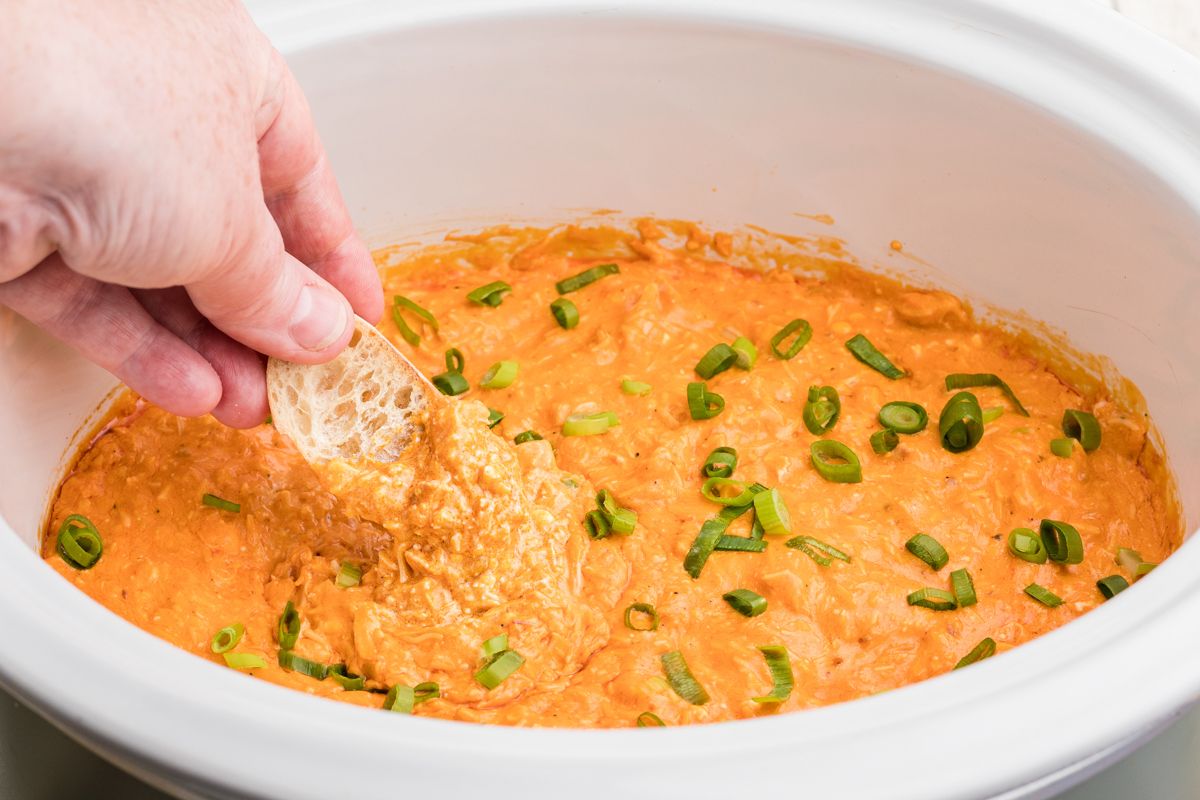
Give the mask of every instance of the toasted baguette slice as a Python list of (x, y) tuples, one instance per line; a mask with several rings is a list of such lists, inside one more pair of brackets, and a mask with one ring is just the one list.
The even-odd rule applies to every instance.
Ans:
[(301, 365), (271, 357), (267, 367), (267, 391), (274, 426), (293, 440), (308, 463), (315, 463), (337, 458), (353, 461), (369, 458), (381, 462), (394, 462), (422, 427), (422, 412), (443, 397), (414, 366), (374, 327), (357, 317), (355, 331), (347, 348), (332, 361), (317, 365)]

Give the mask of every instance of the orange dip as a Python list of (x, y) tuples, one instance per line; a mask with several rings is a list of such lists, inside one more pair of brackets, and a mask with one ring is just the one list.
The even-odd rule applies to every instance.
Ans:
[[(420, 347), (407, 345), (390, 316), (379, 327), (427, 376), (445, 371), (444, 350), (461, 349), (472, 390), (429, 414), (423, 435), (395, 465), (331, 463), (312, 468), (271, 424), (242, 432), (209, 419), (181, 419), (128, 396), (68, 477), (53, 508), (43, 555), (67, 580), (133, 624), (222, 667), (208, 642), (221, 627), (240, 621), (247, 632), (235, 652), (261, 655), (269, 667), (247, 671), (255, 677), (341, 701), (379, 707), (385, 698), (278, 668), (277, 620), (290, 600), (303, 620), (295, 654), (365, 676), (369, 690), (436, 681), (441, 697), (415, 706), (417, 715), (515, 725), (627, 727), (648, 710), (670, 725), (744, 718), (841, 702), (944, 674), (987, 636), (1003, 651), (1070, 621), (1104, 601), (1096, 580), (1125, 571), (1113, 561), (1119, 547), (1137, 549), (1148, 563), (1165, 559), (1182, 538), (1157, 454), (1146, 440), (1148, 420), (1102, 395), (1076, 392), (1006, 331), (977, 324), (962, 303), (944, 292), (915, 290), (854, 268), (835, 240), (804, 241), (756, 262), (761, 269), (731, 266), (737, 240), (692, 226), (643, 221), (636, 232), (574, 227), (550, 231), (498, 229), (422, 250), (394, 248), (376, 254), (386, 288), (433, 312), (441, 331), (417, 325)], [(701, 525), (721, 508), (701, 495), (701, 465), (719, 445), (737, 448), (736, 479), (779, 489), (790, 511), (792, 535), (770, 537), (763, 553), (714, 552), (696, 580), (682, 566)], [(975, 448), (957, 455), (942, 448), (938, 427), (949, 373), (995, 373), (1008, 383), (1031, 416), (1021, 416), (998, 388), (971, 388), (983, 408), (1003, 407)], [(713, 420), (693, 421), (684, 395), (695, 365), (713, 345), (740, 337), (753, 341), (759, 357), (751, 372), (734, 367), (706, 381), (726, 406)], [(1007, 537), (1014, 528), (1037, 529), (1043, 517), (1070, 523), (1082, 537), (1085, 558), (1079, 565), (1029, 564), (1008, 552)], [(881, 456), (869, 446), (881, 406), (896, 399), (922, 404), (930, 425)], [(68, 514), (83, 514), (97, 527), (106, 549), (93, 569), (74, 570), (56, 552), (55, 536)], [(1063, 458), (1050, 454), (1065, 408), (1091, 411), (1104, 431), (1100, 448)], [(845, 443), (862, 462), (862, 483), (829, 483), (813, 467), (808, 446), (819, 437)], [(639, 515), (634, 533), (590, 540), (582, 520), (602, 488)], [(482, 641), (503, 632), (526, 663), (493, 690), (476, 682)], [(950, 590), (950, 572), (969, 569), (979, 603), (947, 612), (908, 605), (906, 596), (923, 587)], [(582, 321), (567, 331), (550, 314), (556, 281), (608, 262), (621, 270), (569, 295)], [(810, 385), (832, 385), (840, 396), (841, 418), (824, 437), (809, 434), (801, 414)], [(688, 704), (665, 681), (660, 655), (678, 649), (711, 699), (703, 705)], [(758, 646), (785, 646), (796, 682), (782, 704), (754, 703), (773, 686)], [(773, 355), (768, 340), (796, 317), (812, 323), (813, 339), (790, 361)], [(861, 333), (908, 375), (893, 381), (853, 358), (844, 342)], [(600, 435), (563, 437), (568, 414), (614, 411), (621, 424)], [(793, 535), (809, 535), (850, 555), (825, 566), (783, 543)], [(904, 548), (920, 532), (944, 545), (950, 562), (936, 572)], [(481, 375), (500, 359), (520, 362), (518, 378), (505, 389), (479, 389)], [(737, 587), (763, 595), (769, 608), (747, 619), (721, 599)], [(661, 625), (650, 633), (625, 627), (625, 610), (634, 602), (654, 605)], [(470, 303), (466, 293), (494, 280), (513, 290), (495, 309)], [(1047, 608), (1022, 591), (1034, 582), (1060, 596), (1065, 604)], [(362, 583), (344, 589), (335, 582), (343, 561), (362, 568)], [(205, 493), (241, 504), (240, 514), (200, 504)], [(623, 378), (651, 384), (645, 396), (621, 392)], [(729, 535), (748, 535), (752, 513), (732, 523)], [(512, 445), (514, 435), (536, 430), (545, 440)], [(489, 432), (486, 406), (506, 414)]]

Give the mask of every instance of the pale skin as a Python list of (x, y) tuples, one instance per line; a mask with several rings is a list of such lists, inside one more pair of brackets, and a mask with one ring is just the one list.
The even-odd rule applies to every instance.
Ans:
[(354, 229), (300, 89), (283, 60), (236, 0), (5, 0), (0, 3), (0, 302), (57, 337), (167, 411), (190, 417), (210, 413), (226, 424), (240, 428), (260, 424), (267, 416), (263, 354), (303, 363), (327, 362), (345, 347), (353, 331), (353, 313), (377, 323), (383, 312), (383, 293), (370, 254)]

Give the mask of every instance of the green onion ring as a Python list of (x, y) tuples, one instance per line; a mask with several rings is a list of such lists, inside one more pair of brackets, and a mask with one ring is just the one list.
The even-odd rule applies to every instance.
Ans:
[(389, 689), (382, 706), (383, 710), (398, 713), (411, 714), (415, 704), (414, 689), (400, 684), (396, 684)]
[(668, 727), (658, 716), (651, 712), (647, 711), (641, 713), (637, 718), (637, 727)]
[(955, 670), (971, 665), (994, 655), (996, 651), (996, 643), (992, 638), (988, 637), (983, 640), (956, 664)]
[(349, 672), (345, 664), (340, 663), (329, 666), (329, 677), (342, 687), (343, 691), (364, 691), (365, 677)]
[(711, 379), (716, 375), (731, 368), (737, 362), (738, 354), (728, 344), (720, 343), (711, 348), (694, 367), (695, 372), (705, 379)]
[(414, 696), (414, 705), (436, 699), (440, 697), (440, 686), (435, 682), (423, 682), (418, 684), (413, 688)]
[[(770, 345), (772, 350), (777, 357), (784, 360), (792, 360), (811, 339), (813, 334), (812, 326), (806, 320), (797, 318), (790, 322), (770, 339)], [(778, 346), (789, 336), (795, 333), (796, 337), (786, 351), (781, 351)]]
[(507, 650), (495, 658), (475, 675), (475, 680), (487, 689), (492, 690), (520, 668), (525, 662), (525, 658), (514, 650)]
[(523, 444), (527, 442), (534, 441), (543, 440), (543, 436), (532, 430), (527, 430), (516, 435), (513, 440), (515, 445)]
[(907, 550), (935, 571), (939, 570), (948, 563), (949, 557), (944, 547), (935, 538), (923, 533), (918, 533), (908, 540), (905, 545)]
[[(834, 440), (820, 440), (810, 444), (811, 461), (814, 467), (821, 476), (830, 482), (843, 483), (857, 483), (862, 481), (861, 463), (856, 455), (845, 445)], [(846, 463), (831, 463), (830, 459), (839, 459)]]
[[(722, 505), (739, 507), (751, 504), (757, 495), (749, 490), (749, 486), (745, 483), (728, 478), (714, 477), (705, 480), (701, 488), (702, 495), (707, 499)], [(728, 497), (719, 496), (715, 491), (727, 486), (740, 488), (740, 492), (736, 495)]]
[(706, 383), (700, 382), (690, 382), (687, 387), (687, 398), (690, 415), (693, 420), (706, 420), (718, 416), (724, 408), (725, 404), (724, 398), (717, 394), (709, 392)]
[(927, 425), (928, 418), (926, 410), (920, 404), (904, 401), (893, 401), (884, 405), (878, 413), (878, 420), (880, 424), (901, 434), (914, 434), (924, 430)]
[(950, 574), (951, 586), (959, 607), (966, 607), (977, 604), (978, 601), (973, 582), (967, 569), (953, 570)]
[(463, 373), (465, 366), (465, 358), (462, 352), (456, 348), (450, 348), (445, 351), (444, 359), (447, 371), (452, 372)]
[(1090, 452), (1098, 448), (1101, 443), (1102, 433), (1099, 423), (1092, 414), (1074, 409), (1067, 409), (1064, 414), (1061, 426), (1065, 436), (1078, 440), (1086, 452)]
[(845, 345), (857, 360), (893, 380), (905, 377), (906, 373), (898, 368), (868, 340), (861, 333), (847, 341)]
[(318, 680), (325, 680), (329, 673), (329, 667), (325, 664), (311, 660), (295, 654), (291, 649), (281, 649), (278, 653), (278, 665), (283, 669), (300, 673)]
[(748, 371), (752, 369), (756, 362), (758, 356), (756, 348), (750, 340), (745, 337), (738, 337), (730, 346), (737, 354), (736, 367)]
[(623, 393), (644, 396), (649, 394), (653, 388), (650, 384), (638, 381), (623, 379), (621, 385), (621, 390)]
[(596, 501), (599, 513), (603, 515), (612, 532), (623, 534), (630, 534), (634, 532), (638, 518), (637, 512), (631, 509), (618, 507), (614, 498), (608, 490), (602, 490), (596, 494)]
[(1007, 545), (1010, 553), (1030, 563), (1043, 564), (1048, 560), (1047, 550), (1040, 536), (1031, 529), (1023, 528), (1017, 528), (1009, 534)]
[(714, 547), (714, 551), (758, 553), (765, 551), (769, 543), (760, 539), (736, 536), (726, 534), (721, 536)]
[(489, 429), (493, 429), (498, 424), (505, 418), (505, 414), (489, 407), (488, 427)]
[(985, 425), (998, 419), (1003, 415), (1004, 409), (1002, 406), (996, 406), (982, 409), (982, 420)]
[(874, 453), (878, 455), (883, 455), (890, 452), (896, 448), (899, 443), (899, 438), (896, 432), (888, 427), (872, 434), (870, 438), (870, 444)]
[(611, 532), (611, 525), (607, 516), (603, 512), (594, 510), (589, 512), (585, 515), (584, 522), (585, 528), (590, 539), (596, 540), (607, 538)]
[(211, 651), (216, 654), (221, 654), (231, 650), (239, 644), (243, 637), (244, 633), (244, 628), (243, 624), (239, 622), (225, 627), (219, 630), (212, 638), (210, 644)]
[(294, 607), (292, 601), (288, 601), (277, 625), (277, 640), (281, 649), (290, 650), (294, 647), (297, 641), (301, 626), (301, 621), (299, 613)]
[(503, 360), (493, 365), (486, 371), (479, 384), (482, 388), (497, 389), (509, 387), (516, 378), (519, 368), (519, 362)]
[(955, 595), (950, 592), (930, 587), (926, 587), (909, 594), (907, 598), (908, 605), (924, 607), (936, 611), (949, 611), (957, 608), (957, 601)]
[(512, 286), (502, 281), (497, 281), (475, 289), (467, 294), (467, 299), (474, 303), (482, 306), (497, 307), (501, 304), (505, 296), (512, 292)]
[(785, 701), (789, 698), (794, 684), (794, 677), (790, 663), (790, 659), (785, 647), (781, 645), (758, 646), (766, 661), (772, 677), (773, 687), (770, 693), (765, 696), (751, 698), (755, 703), (777, 703)]
[(450, 396), (456, 396), (467, 392), (470, 388), (469, 383), (461, 373), (452, 371), (433, 376), (430, 381), (442, 394)]
[(1024, 416), (1029, 417), (1030, 415), (1007, 384), (997, 376), (993, 374), (971, 374), (959, 373), (946, 376), (945, 385), (947, 391), (951, 391), (976, 387), (998, 387), (1013, 404), (1018, 412)]
[(702, 473), (708, 478), (731, 478), (738, 464), (738, 455), (736, 449), (729, 447), (718, 447), (711, 452), (706, 459), (702, 468)]
[(402, 296), (394, 295), (393, 317), (402, 337), (413, 347), (419, 347), (421, 338), (406, 322), (400, 313), (402, 307), (414, 313), (430, 325), (436, 333), (440, 330), (438, 323), (432, 314), (415, 303)]
[(1051, 440), (1049, 448), (1052, 453), (1061, 458), (1070, 458), (1072, 454), (1074, 444), (1076, 440), (1072, 438), (1063, 438)]
[(1064, 522), (1046, 519), (1042, 519), (1039, 532), (1049, 558), (1057, 563), (1078, 564), (1083, 561), (1083, 544), (1080, 536), (1076, 528)]
[(500, 634), (486, 639), (481, 646), (481, 657), (486, 663), (509, 649), (507, 634)]
[(202, 504), (232, 513), (240, 513), (241, 509), (240, 504), (225, 500), (217, 496), (210, 494), (205, 494), (202, 498)]
[(103, 553), (103, 544), (98, 532), (92, 522), (82, 515), (72, 514), (67, 517), (60, 527), (57, 539), (57, 550), (61, 558), (69, 565), (78, 570), (90, 569), (97, 563)]
[(268, 666), (266, 661), (262, 657), (253, 654), (225, 652), (222, 655), (227, 667), (234, 669), (252, 669), (265, 668)]
[(684, 569), (693, 579), (698, 578), (704, 566), (727, 528), (728, 523), (717, 519), (710, 519), (703, 523), (699, 532), (684, 559)]
[(694, 676), (686, 662), (685, 658), (678, 649), (661, 655), (660, 660), (667, 682), (680, 698), (693, 705), (703, 705), (709, 701), (710, 697)]
[(959, 392), (950, 398), (942, 412), (939, 421), (939, 430), (943, 448), (952, 453), (960, 453), (974, 448), (982, 438), (984, 430), (982, 418), (982, 411), (975, 396), (969, 392)]
[(1095, 584), (1106, 600), (1112, 599), (1115, 596), (1129, 587), (1129, 583), (1124, 577), (1117, 575), (1112, 575), (1101, 579)]
[(570, 329), (578, 325), (580, 320), (580, 316), (576, 305), (568, 299), (564, 298), (558, 298), (550, 304), (551, 312), (558, 324), (564, 329)]
[(833, 557), (848, 563), (852, 562), (851, 557), (842, 551), (813, 537), (802, 535), (793, 538), (784, 543), (786, 547), (799, 550), (810, 557), (814, 561), (824, 567), (830, 567)]
[(1153, 570), (1159, 565), (1151, 562), (1142, 562), (1136, 567), (1135, 578), (1140, 578)]
[(336, 581), (336, 585), (341, 588), (349, 588), (360, 584), (362, 575), (361, 568), (356, 567), (348, 562), (343, 561), (340, 565)]
[[(564, 422), (563, 429), (563, 436), (583, 436), (603, 434), (611, 427), (613, 427), (617, 416), (612, 412), (597, 412), (599, 413), (583, 414), (577, 413), (568, 415)], [(618, 420), (614, 425), (620, 425)]]
[(1054, 593), (1036, 583), (1033, 583), (1023, 589), (1025, 593), (1042, 604), (1049, 607), (1057, 607), (1062, 605), (1064, 601)]
[(767, 599), (752, 591), (738, 588), (722, 594), (722, 599), (726, 601), (734, 611), (745, 617), (752, 617), (760, 615), (767, 610)]
[(556, 290), (562, 295), (577, 291), (594, 282), (603, 278), (620, 272), (618, 265), (614, 264), (602, 264), (556, 283)]
[(791, 533), (790, 513), (782, 496), (778, 489), (773, 488), (766, 491), (759, 492), (754, 495), (753, 504), (757, 520), (762, 526), (767, 535), (786, 535)]
[[(627, 607), (624, 613), (624, 618), (625, 626), (632, 630), (643, 632), (653, 631), (658, 629), (660, 620), (658, 614), (653, 605), (646, 603), (636, 602)], [(651, 616), (650, 627), (639, 627), (635, 625), (632, 615), (636, 612)]]
[(807, 395), (807, 400), (803, 408), (802, 419), (809, 432), (814, 435), (822, 435), (832, 429), (840, 417), (841, 405), (837, 390), (830, 386), (810, 386)]

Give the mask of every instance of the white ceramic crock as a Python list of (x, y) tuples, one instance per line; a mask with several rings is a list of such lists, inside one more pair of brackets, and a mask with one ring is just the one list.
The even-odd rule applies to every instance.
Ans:
[[(255, 3), (256, 17), (285, 53), (305, 87), (349, 205), (369, 238), (439, 231), (458, 220), (571, 218), (598, 208), (706, 221), (716, 228), (749, 222), (783, 233), (826, 233), (842, 237), (865, 264), (900, 270), (1064, 329), (1081, 349), (1104, 355), (1143, 390), (1177, 475), (1190, 532), (1200, 512), (1200, 88), (1200, 62), (1087, 0), (864, 0), (499, 3), (290, 1)], [(1071, 625), (974, 667), (891, 693), (806, 713), (688, 729), (595, 731), (501, 729), (376, 713), (283, 690), (190, 656), (126, 624), (57, 577), (34, 552), (40, 523), (76, 433), (112, 387), (112, 379), (5, 311), (1, 313), (0, 346), (0, 681), (59, 726), (127, 768), (184, 797), (707, 797), (909, 798), (922, 800), (1049, 797), (1139, 744), (1200, 694), (1200, 546), (1191, 541), (1148, 579)], [(936, 271), (887, 249), (894, 238)], [(797, 214), (834, 216), (832, 229)]]

